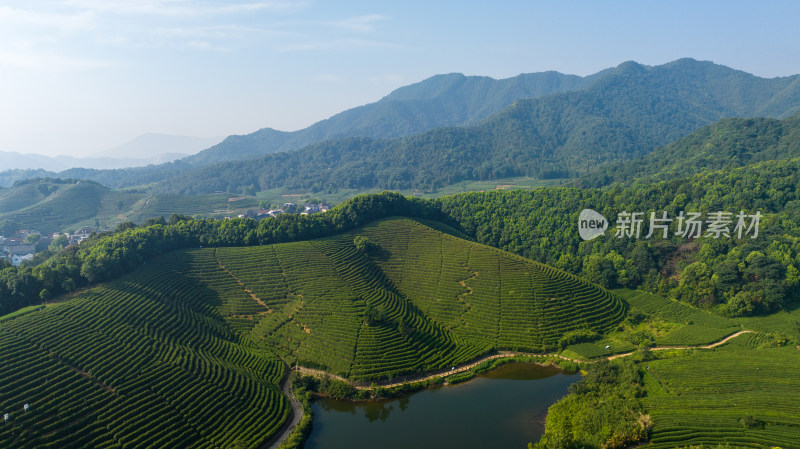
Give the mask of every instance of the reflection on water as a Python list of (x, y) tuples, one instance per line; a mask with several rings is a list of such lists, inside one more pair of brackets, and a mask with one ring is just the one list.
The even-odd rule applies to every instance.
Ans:
[(309, 449), (408, 448), (420, 449), (433, 448), (526, 448), (528, 443), (537, 440), (541, 436), (547, 408), (565, 394), (569, 385), (580, 378), (577, 374), (568, 375), (556, 368), (523, 363), (505, 365), (468, 382), (452, 386), (440, 387), (391, 400), (360, 402), (321, 399), (313, 402), (314, 414), (313, 430), (305, 447)]

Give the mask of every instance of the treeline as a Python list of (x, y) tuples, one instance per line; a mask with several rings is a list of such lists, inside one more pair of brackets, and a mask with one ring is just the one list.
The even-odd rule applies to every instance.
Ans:
[[(620, 449), (648, 439), (653, 425), (651, 417), (647, 414), (638, 398), (643, 395), (643, 387), (642, 374), (630, 359), (620, 359), (612, 362), (604, 360), (585, 365), (585, 376), (578, 382), (570, 386), (570, 393), (548, 409), (544, 434), (538, 443), (529, 445), (529, 449), (601, 448), (606, 449)], [(646, 351), (635, 355), (640, 360), (650, 357)]]
[(453, 223), (430, 203), (394, 193), (385, 192), (381, 194), (358, 196), (324, 214), (303, 215), (295, 214), (284, 214), (277, 217), (258, 221), (243, 218), (226, 220), (196, 219), (174, 215), (169, 221), (153, 219), (140, 228), (128, 222), (119, 226), (116, 232), (96, 235), (82, 244), (68, 247), (35, 266), (7, 267), (0, 269), (0, 315), (26, 306), (38, 304), (57, 295), (71, 292), (88, 285), (109, 280), (133, 271), (151, 258), (174, 249), (203, 246), (249, 246), (312, 239), (337, 234), (385, 217), (394, 216), (407, 216)]
[[(639, 288), (669, 294), (691, 304), (714, 309), (731, 317), (776, 311), (799, 298), (800, 289), (800, 158), (789, 161), (773, 161), (734, 169), (703, 173), (687, 178), (630, 186), (616, 184), (605, 189), (549, 188), (532, 191), (514, 191), (461, 194), (430, 201), (459, 223), (463, 231), (478, 242), (504, 249), (582, 276), (608, 288), (624, 287)], [(660, 216), (664, 212), (674, 219), (681, 211), (702, 213), (704, 220), (709, 212), (731, 212), (734, 216), (730, 225), (731, 237), (687, 239), (675, 236), (676, 223), (672, 222), (668, 239), (662, 239), (660, 233), (646, 239), (650, 211)], [(579, 212), (586, 208), (595, 209), (611, 222), (605, 236), (589, 241), (581, 241), (577, 231)], [(642, 212), (645, 220), (640, 238), (616, 238), (613, 227), (619, 212)], [(738, 238), (733, 232), (736, 221), (735, 215), (741, 211), (751, 214), (762, 213), (758, 238)]]

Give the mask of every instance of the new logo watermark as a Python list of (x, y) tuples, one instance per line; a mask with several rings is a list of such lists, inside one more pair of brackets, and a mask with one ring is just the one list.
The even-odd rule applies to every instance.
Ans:
[(591, 209), (585, 209), (580, 212), (579, 219), (579, 231), (580, 237), (584, 240), (591, 240), (604, 234), (604, 233), (608, 227), (608, 222), (603, 215)]
[[(748, 237), (753, 239), (758, 237), (761, 214), (759, 210), (754, 214), (746, 214), (743, 210), (735, 215), (731, 212), (709, 212), (704, 218), (702, 213), (680, 211), (675, 218), (670, 218), (666, 211), (662, 211), (657, 217), (656, 212), (650, 212), (649, 220), (645, 220), (643, 212), (630, 212), (624, 211), (617, 214), (614, 238), (641, 238), (643, 225), (648, 222), (647, 234), (643, 237), (648, 239), (655, 235), (659, 235), (664, 239), (668, 238), (671, 229), (674, 236), (685, 238), (695, 238), (704, 237), (716, 239), (721, 237), (742, 239)], [(604, 234), (609, 225), (608, 220), (601, 214), (591, 209), (585, 209), (580, 212), (578, 220), (578, 226), (580, 237), (584, 240), (591, 240)]]

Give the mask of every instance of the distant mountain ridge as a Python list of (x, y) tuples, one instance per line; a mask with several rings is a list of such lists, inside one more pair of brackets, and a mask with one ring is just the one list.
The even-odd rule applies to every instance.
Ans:
[(298, 151), (269, 155), (257, 160), (223, 163), (179, 173), (158, 184), (156, 189), (185, 194), (238, 190), (250, 186), (258, 190), (282, 187), (315, 191), (342, 188), (432, 189), (467, 179), (491, 179), (523, 175), (543, 178), (579, 176), (604, 163), (629, 159), (643, 155), (725, 117), (767, 114), (782, 117), (800, 109), (800, 85), (798, 76), (768, 80), (712, 63), (685, 59), (650, 68), (630, 61), (604, 73), (585, 89), (518, 101), (471, 127), (439, 128), (412, 136), (392, 139), (349, 138), (323, 141)]
[(0, 151), (0, 166), (5, 170), (32, 170), (61, 171), (73, 168), (109, 169), (133, 167), (168, 162), (186, 156), (183, 154), (163, 155), (162, 157), (149, 159), (141, 158), (92, 157), (48, 156), (34, 153), (28, 154)]
[[(0, 170), (42, 170), (50, 172), (58, 172), (73, 168), (100, 169), (114, 169), (138, 167), (154, 164), (164, 164), (194, 154), (219, 142), (223, 138), (203, 138), (152, 133), (138, 136), (130, 141), (118, 146), (84, 157), (78, 157), (62, 155), (54, 156), (48, 156), (34, 153), (24, 154), (18, 152), (0, 151)], [(0, 186), (9, 186), (11, 182), (0, 182)]]
[(166, 162), (197, 153), (222, 141), (223, 137), (213, 137), (207, 138), (156, 133), (145, 133), (121, 145), (103, 151), (92, 156), (107, 157), (140, 158), (154, 160), (169, 155), (178, 156), (171, 159), (162, 161), (160, 163)]
[(216, 162), (258, 157), (271, 153), (296, 150), (324, 140), (348, 137), (391, 138), (413, 135), (439, 127), (471, 125), (501, 110), (517, 100), (584, 88), (603, 72), (586, 77), (550, 72), (523, 74), (507, 79), (495, 79), (483, 76), (468, 76), (458, 73), (436, 75), (417, 83), (399, 88), (377, 102), (347, 110), (295, 132), (286, 132), (265, 128), (250, 134), (230, 136), (220, 143), (183, 161), (196, 166)]
[[(377, 111), (376, 104), (397, 111), (398, 105), (409, 106), (417, 126), (424, 121), (424, 97), (458, 98), (457, 104), (469, 103), (468, 111), (451, 120), (477, 121), (470, 126), (442, 126), (420, 133), (394, 138), (348, 137), (323, 140), (295, 151), (271, 154), (242, 161), (219, 162), (197, 167), (198, 159), (221, 152), (239, 138), (241, 145), (236, 150), (243, 154), (262, 148), (254, 140), (259, 135), (288, 136), (275, 130), (229, 139), (197, 156), (159, 166), (120, 170), (67, 170), (57, 176), (94, 180), (115, 188), (141, 186), (153, 192), (187, 194), (252, 191), (281, 187), (317, 191), (345, 188), (432, 189), (464, 180), (483, 180), (522, 175), (543, 178), (577, 177), (597, 168), (601, 164), (639, 157), (723, 118), (763, 116), (783, 118), (800, 109), (800, 75), (767, 79), (705, 61), (683, 59), (658, 66), (646, 66), (630, 61), (585, 78), (549, 73), (535, 75), (540, 92), (562, 88), (566, 91), (517, 100), (495, 114), (478, 120), (489, 97), (497, 102), (483, 111), (492, 109), (510, 97), (486, 92), (521, 92), (509, 84), (523, 83), (524, 75), (500, 85), (489, 79), (448, 74), (397, 90), (385, 98), (397, 98), (408, 102), (383, 101), (342, 113), (304, 130), (306, 137), (314, 130), (334, 132), (328, 123), (353, 117), (334, 130), (339, 133), (354, 132), (364, 124), (365, 111)], [(464, 89), (482, 93), (485, 99), (463, 94)], [(397, 113), (374, 117), (396, 117), (392, 123), (402, 123)]]

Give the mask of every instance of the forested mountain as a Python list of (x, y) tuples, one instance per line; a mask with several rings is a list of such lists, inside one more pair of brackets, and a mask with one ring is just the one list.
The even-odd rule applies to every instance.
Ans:
[(295, 150), (324, 140), (346, 137), (391, 138), (417, 134), (437, 127), (470, 125), (501, 110), (517, 100), (583, 88), (603, 73), (586, 77), (550, 72), (523, 74), (514, 77), (500, 80), (482, 76), (467, 76), (457, 73), (437, 75), (417, 83), (399, 88), (377, 102), (347, 110), (295, 132), (285, 132), (267, 128), (245, 135), (230, 136), (222, 142), (194, 156), (186, 158), (185, 162), (197, 166), (215, 162), (253, 158), (271, 153)]
[(218, 190), (237, 191), (248, 186), (257, 190), (279, 187), (309, 189), (313, 191), (343, 188), (408, 188), (431, 189), (466, 179), (489, 179), (521, 175), (545, 178), (578, 176), (604, 162), (624, 160), (649, 153), (655, 147), (666, 144), (722, 117), (758, 113), (785, 115), (800, 107), (800, 102), (786, 102), (798, 88), (797, 78), (766, 80), (709, 63), (681, 60), (662, 66), (649, 68), (635, 63), (626, 63), (607, 73), (585, 90), (519, 101), (475, 126), (458, 128), (439, 128), (415, 136), (386, 140), (350, 138), (322, 142), (295, 152), (270, 155), (255, 161), (225, 163), (187, 172), (161, 183), (157, 188), (176, 193), (200, 193)]
[[(319, 191), (343, 188), (409, 188), (430, 189), (466, 179), (485, 179), (521, 175), (543, 178), (579, 176), (603, 163), (628, 159), (640, 156), (722, 118), (737, 116), (758, 116), (785, 117), (800, 109), (800, 76), (765, 79), (708, 62), (683, 59), (665, 65), (650, 67), (628, 62), (589, 78), (591, 82), (582, 89), (521, 100), (471, 126), (437, 128), (420, 134), (390, 139), (351, 137), (322, 141), (296, 151), (271, 154), (255, 160), (228, 162), (196, 167), (185, 161), (149, 167), (123, 170), (67, 170), (58, 176), (94, 180), (111, 187), (146, 186), (153, 191), (185, 194), (266, 189), (277, 187), (309, 189)], [(427, 90), (398, 90), (387, 98), (399, 97), (395, 103), (422, 101), (417, 98), (452, 91), (458, 75), (431, 79)], [(348, 126), (376, 115), (354, 112)], [(467, 122), (476, 120), (480, 113), (474, 112), (460, 117)], [(365, 129), (362, 124), (348, 129)], [(479, 83), (479, 78), (463, 84)]]
[(682, 177), (709, 170), (737, 167), (761, 161), (800, 157), (800, 114), (796, 114), (783, 120), (765, 118), (745, 119), (737, 118), (725, 119), (697, 131), (668, 145), (636, 159), (609, 163), (581, 177), (576, 183), (581, 186), (599, 187), (615, 182), (626, 182), (644, 178), (645, 182), (660, 181)]

